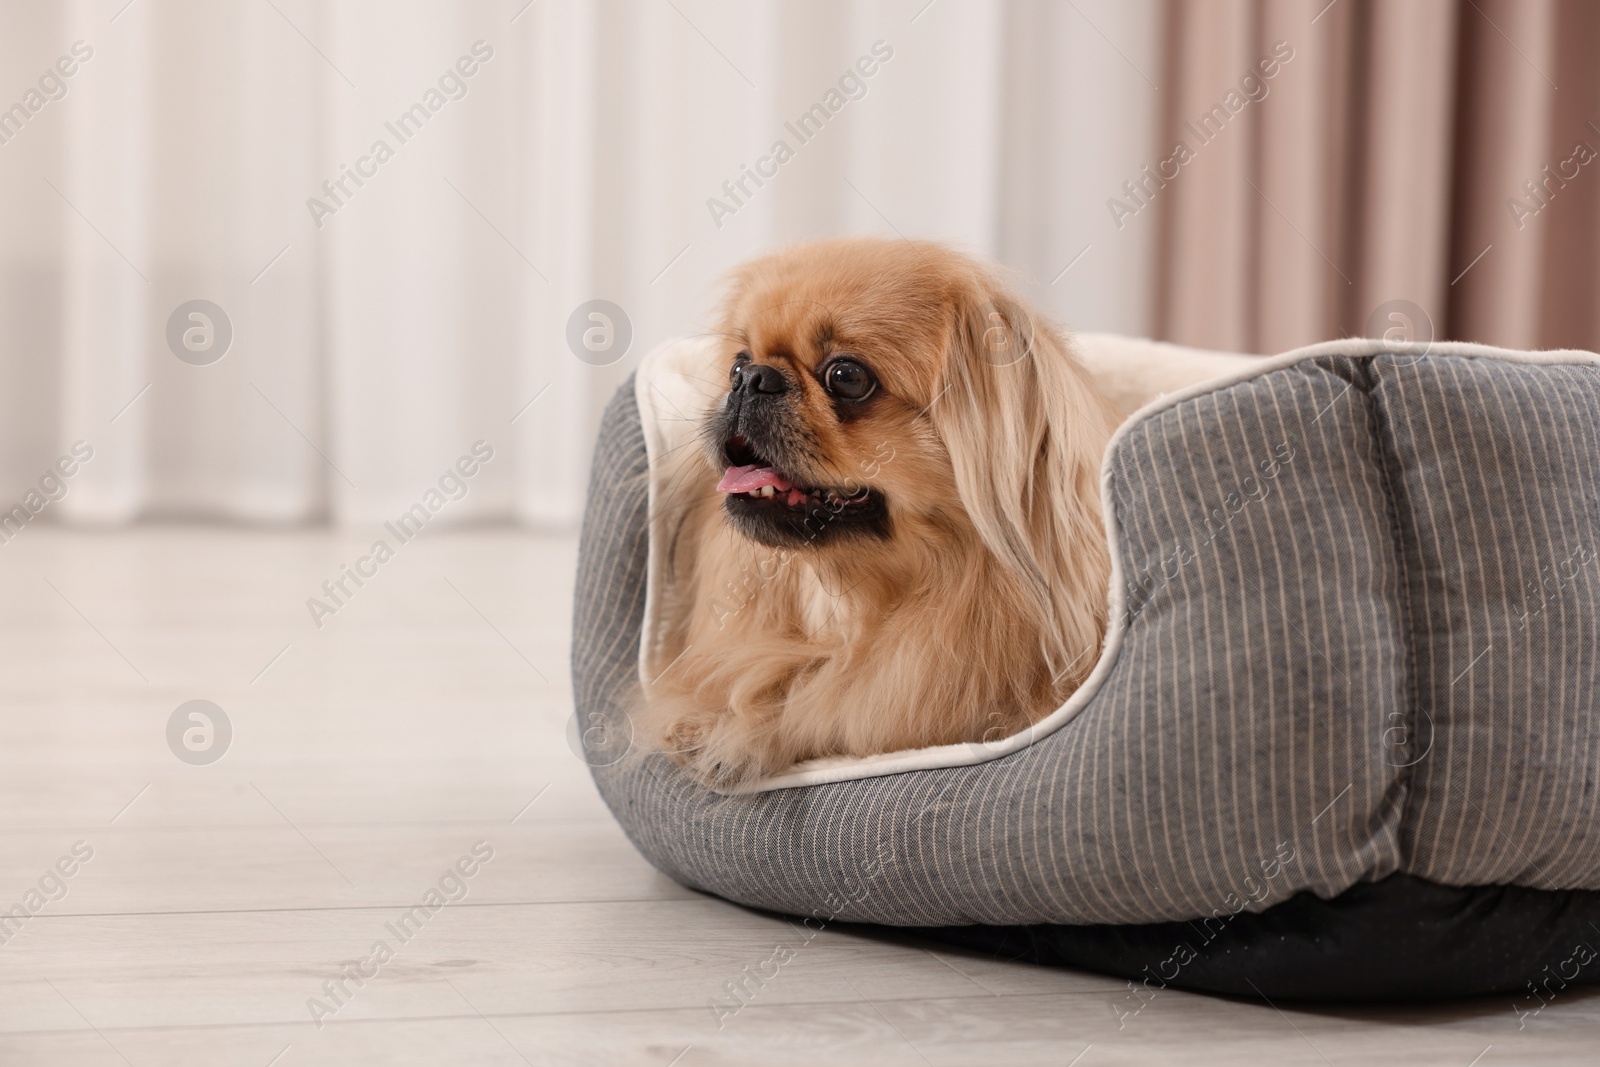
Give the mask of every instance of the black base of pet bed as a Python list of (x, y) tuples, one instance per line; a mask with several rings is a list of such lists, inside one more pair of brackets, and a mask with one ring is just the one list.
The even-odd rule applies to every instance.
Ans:
[(1328, 901), (1304, 892), (1261, 913), (1241, 913), (1221, 919), (1126, 925), (914, 928), (905, 931), (998, 958), (1103, 972), (1157, 989), (1168, 987), (1245, 997), (1309, 1001), (1413, 1001), (1507, 993), (1526, 997), (1531, 1011), (1566, 986), (1600, 982), (1600, 891), (1548, 891), (1510, 886), (1451, 887), (1396, 874), (1380, 882), (1361, 884)]

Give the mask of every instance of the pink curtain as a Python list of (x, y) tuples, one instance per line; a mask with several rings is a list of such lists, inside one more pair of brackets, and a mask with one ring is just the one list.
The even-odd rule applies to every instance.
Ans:
[(1196, 345), (1273, 352), (1332, 337), (1367, 334), (1464, 339), (1520, 347), (1600, 347), (1600, 319), (1593, 301), (1600, 283), (1600, 4), (1573, 0), (1169, 0), (1158, 159), (1181, 158), (1147, 186), (1160, 220), (1155, 284), (1157, 337)]

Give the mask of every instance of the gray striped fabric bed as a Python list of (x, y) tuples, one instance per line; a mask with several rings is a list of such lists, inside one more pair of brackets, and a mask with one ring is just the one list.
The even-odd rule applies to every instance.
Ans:
[(1600, 624), (1600, 369), (1577, 354), (1530, 359), (1461, 345), (1385, 354), (1376, 343), (1310, 353), (1142, 414), (1121, 436), (1106, 465), (1126, 629), (1101, 687), (1074, 718), (1021, 751), (990, 761), (729, 797), (699, 788), (658, 754), (628, 751), (625, 705), (636, 682), (647, 561), (646, 449), (631, 384), (612, 400), (600, 432), (581, 544), (573, 654), (575, 696), (601, 794), (649, 861), (683, 884), (774, 911), (901, 925), (1142, 923), (1255, 912), (1307, 889), (1325, 897), (1399, 871), (1442, 883), (1600, 889), (1600, 755), (1595, 746)]

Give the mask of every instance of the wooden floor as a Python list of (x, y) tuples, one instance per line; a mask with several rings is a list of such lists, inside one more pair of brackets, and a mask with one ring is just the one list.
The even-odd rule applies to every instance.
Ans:
[[(806, 942), (790, 924), (684, 890), (650, 869), (622, 836), (569, 746), (567, 649), (574, 543), (506, 532), (430, 533), (405, 546), (317, 629), (304, 602), (366, 550), (370, 537), (169, 527), (106, 535), (34, 528), (0, 548), (0, 911), (53, 895), (0, 948), (0, 1065), (26, 1065), (599, 1064), (700, 1065), (847, 1064), (1438, 1064), (1456, 1067), (1600, 1062), (1600, 996), (1567, 993), (1520, 1028), (1508, 997), (1447, 1008), (1292, 1010), (1165, 992), (1118, 1028), (1124, 984), (1095, 975), (997, 964), (913, 943), (825, 931)], [(179, 705), (200, 698), (222, 707), (234, 731), (226, 756), (206, 766), (182, 762), (167, 745), (167, 721)], [(798, 953), (741, 1011), (720, 1018), (710, 1007), (728, 983), (782, 944)], [(390, 927), (442, 882), (456, 900), (398, 937)], [(323, 987), (353, 965), (370, 975), (334, 998)], [(459, 880), (446, 873), (475, 847), (493, 857)]]

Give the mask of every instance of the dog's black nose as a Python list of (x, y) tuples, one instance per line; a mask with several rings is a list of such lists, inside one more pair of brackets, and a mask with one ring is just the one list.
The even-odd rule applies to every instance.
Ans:
[(734, 392), (743, 391), (764, 395), (775, 396), (787, 392), (788, 384), (786, 378), (778, 369), (772, 366), (750, 363), (738, 368), (733, 385)]

